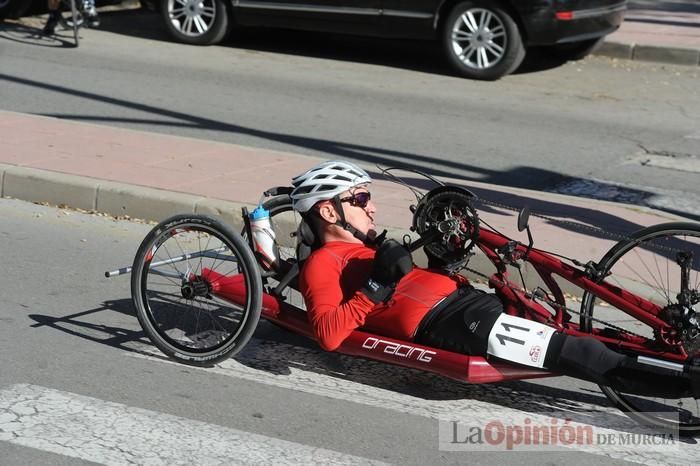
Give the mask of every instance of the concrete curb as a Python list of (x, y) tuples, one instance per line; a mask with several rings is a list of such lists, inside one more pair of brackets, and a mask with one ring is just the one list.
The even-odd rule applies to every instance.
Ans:
[(63, 205), (84, 210), (101, 212), (114, 216), (159, 221), (176, 214), (185, 213), (205, 214), (215, 216), (238, 229), (242, 227), (240, 212), (244, 204), (207, 198), (190, 194), (169, 191), (50, 171), (4, 164), (0, 164), (0, 196), (41, 203), (45, 202), (54, 205)]
[(652, 62), (688, 66), (700, 66), (700, 50), (671, 47), (631, 44), (612, 42), (605, 42), (592, 54), (606, 57), (639, 61)]

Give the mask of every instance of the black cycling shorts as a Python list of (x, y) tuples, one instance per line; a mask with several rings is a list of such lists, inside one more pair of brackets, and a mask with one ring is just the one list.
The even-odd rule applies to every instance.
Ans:
[(420, 344), (464, 354), (485, 356), (487, 351), (489, 334), (496, 321), (503, 311), (503, 305), (499, 298), (494, 295), (475, 289), (470, 286), (464, 286), (454, 292), (429, 311), (419, 324), (414, 341)]

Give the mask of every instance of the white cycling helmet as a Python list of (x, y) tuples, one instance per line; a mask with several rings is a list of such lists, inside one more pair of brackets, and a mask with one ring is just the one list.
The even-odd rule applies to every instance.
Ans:
[(291, 194), (294, 209), (299, 212), (304, 213), (310, 210), (317, 202), (330, 199), (343, 192), (360, 185), (371, 183), (372, 179), (365, 170), (352, 163), (344, 161), (327, 161), (316, 166), (291, 180), (294, 188)]

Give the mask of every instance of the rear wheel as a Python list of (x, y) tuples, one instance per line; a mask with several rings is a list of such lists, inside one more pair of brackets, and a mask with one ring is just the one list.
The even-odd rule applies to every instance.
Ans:
[[(583, 331), (599, 333), (622, 340), (632, 338), (644, 346), (656, 350), (678, 351), (680, 346), (690, 357), (700, 355), (700, 329), (691, 317), (697, 318), (700, 314), (700, 225), (691, 223), (668, 223), (643, 229), (617, 244), (600, 261), (599, 268), (606, 276), (605, 281), (630, 291), (664, 308), (663, 319), (672, 324), (675, 330), (673, 334), (660, 334), (645, 324), (588, 293), (583, 295), (581, 326)], [(631, 395), (607, 386), (600, 386), (611, 402), (637, 420), (648, 425), (677, 428), (684, 434), (700, 434), (700, 403), (694, 398), (677, 399)], [(616, 328), (591, 320), (590, 316), (613, 324)]]
[[(132, 297), (141, 327), (154, 344), (167, 355), (183, 363), (195, 365), (210, 365), (236, 354), (250, 339), (257, 325), (261, 311), (262, 287), (259, 270), (252, 252), (240, 235), (216, 219), (198, 215), (180, 215), (167, 219), (158, 225), (146, 236), (138, 250), (133, 264), (131, 281)], [(212, 291), (220, 275), (234, 280), (240, 290), (240, 300), (234, 303), (220, 299)]]
[(227, 9), (224, 0), (160, 0), (160, 10), (167, 29), (173, 38), (181, 42), (196, 45), (210, 45), (220, 42), (229, 31), (230, 23)]
[(486, 80), (496, 80), (514, 71), (521, 63), (525, 56), (525, 50), (518, 26), (508, 12), (499, 6), (497, 2), (480, 0), (469, 0), (456, 5), (443, 24), (443, 47), (448, 60), (458, 73), (468, 78)]

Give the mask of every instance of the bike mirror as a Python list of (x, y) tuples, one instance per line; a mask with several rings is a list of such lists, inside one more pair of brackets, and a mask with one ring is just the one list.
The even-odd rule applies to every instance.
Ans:
[(528, 206), (524, 206), (520, 211), (518, 216), (517, 223), (517, 227), (520, 232), (524, 231), (528, 226), (530, 212)]

